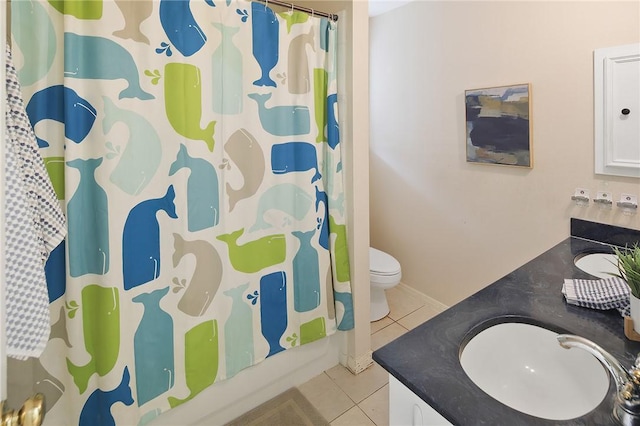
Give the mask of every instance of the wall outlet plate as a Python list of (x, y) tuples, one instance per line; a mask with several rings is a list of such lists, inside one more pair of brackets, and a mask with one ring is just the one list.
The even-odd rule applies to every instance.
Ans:
[(621, 194), (620, 200), (619, 202), (624, 204), (637, 205), (638, 204), (636, 195), (628, 194), (623, 194), (625, 193)]
[(576, 187), (574, 195), (570, 198), (576, 203), (577, 206), (587, 206), (589, 203), (590, 199), (589, 194), (589, 190), (584, 188), (577, 188)]
[(575, 191), (574, 196), (576, 197), (580, 197), (589, 198), (589, 189), (583, 188), (576, 188)]

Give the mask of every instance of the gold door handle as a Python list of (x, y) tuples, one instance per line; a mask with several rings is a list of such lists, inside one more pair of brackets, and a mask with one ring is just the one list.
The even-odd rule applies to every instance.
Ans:
[(44, 398), (42, 394), (38, 393), (26, 400), (22, 407), (19, 411), (11, 410), (4, 411), (5, 401), (0, 402), (1, 421), (0, 426), (41, 426), (44, 414)]

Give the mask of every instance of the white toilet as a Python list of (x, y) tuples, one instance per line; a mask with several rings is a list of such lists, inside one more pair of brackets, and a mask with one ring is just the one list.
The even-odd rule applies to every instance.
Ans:
[(370, 257), (370, 285), (371, 283), (370, 293), (371, 304), (370, 311), (370, 321), (376, 321), (385, 317), (389, 312), (389, 307), (385, 293), (385, 290), (393, 287), (399, 283), (401, 279), (401, 267), (398, 261), (390, 255), (371, 246), (369, 251)]

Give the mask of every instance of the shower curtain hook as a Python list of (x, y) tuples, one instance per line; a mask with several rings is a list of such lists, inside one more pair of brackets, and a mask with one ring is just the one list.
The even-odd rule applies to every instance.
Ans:
[(294, 11), (294, 4), (293, 3), (289, 6), (291, 6), (291, 12), (293, 15)]
[(268, 7), (268, 0), (265, 0), (265, 11)]
[(312, 7), (311, 12), (311, 17), (314, 18), (314, 10)]

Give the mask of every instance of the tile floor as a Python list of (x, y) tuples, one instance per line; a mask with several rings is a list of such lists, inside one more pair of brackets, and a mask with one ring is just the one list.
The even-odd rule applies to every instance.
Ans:
[[(330, 422), (331, 426), (388, 426), (388, 379), (387, 372), (375, 363), (358, 375), (351, 374), (344, 366), (338, 365), (297, 387), (325, 418)], [(386, 292), (390, 308), (390, 312), (388, 316), (371, 324), (371, 344), (374, 351), (441, 312), (445, 308), (425, 298), (424, 300), (400, 284)]]

